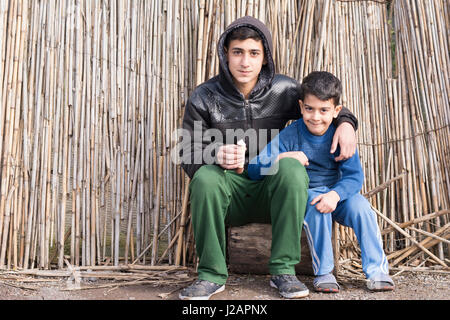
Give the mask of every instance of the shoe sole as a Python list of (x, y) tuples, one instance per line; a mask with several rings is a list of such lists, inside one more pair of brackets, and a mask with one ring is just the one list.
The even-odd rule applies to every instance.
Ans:
[(371, 291), (376, 292), (389, 291), (393, 291), (395, 287), (393, 284), (382, 285), (373, 283), (369, 281), (368, 283), (367, 281), (367, 288)]
[(339, 293), (339, 289), (329, 288), (315, 288), (315, 291), (321, 293)]
[[(283, 293), (279, 291), (279, 293), (282, 297), (290, 299), (301, 298), (303, 298), (309, 295), (309, 291), (307, 288), (306, 290), (294, 292), (295, 293)], [(272, 280), (270, 280), (270, 286), (274, 288), (278, 289), (278, 288)]]
[(394, 287), (388, 286), (384, 286), (386, 287), (372, 288), (368, 288), (369, 290), (374, 292), (378, 292), (393, 291), (394, 289)]
[(223, 285), (214, 292), (209, 295), (205, 296), (198, 296), (194, 297), (188, 296), (184, 296), (180, 293), (179, 295), (179, 299), (184, 300), (209, 300), (212, 295), (219, 293), (225, 290), (225, 285)]
[[(339, 290), (339, 285), (336, 283), (320, 283), (319, 285), (315, 285), (314, 287), (314, 291), (316, 292), (323, 293), (339, 293), (340, 289)], [(325, 287), (320, 287), (323, 285), (328, 285), (326, 284), (330, 285), (337, 286), (337, 288)]]

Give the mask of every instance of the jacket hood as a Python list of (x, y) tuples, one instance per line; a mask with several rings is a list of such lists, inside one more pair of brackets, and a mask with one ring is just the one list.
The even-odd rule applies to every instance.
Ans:
[(229, 70), (227, 63), (226, 54), (224, 48), (225, 40), (228, 34), (239, 27), (248, 27), (254, 29), (261, 36), (264, 48), (264, 52), (267, 63), (262, 67), (257, 84), (256, 85), (252, 92), (257, 92), (271, 83), (275, 73), (275, 68), (272, 54), (273, 46), (271, 33), (264, 23), (257, 19), (249, 16), (245, 16), (236, 20), (229, 25), (219, 38), (218, 47), (218, 53), (220, 68), (219, 78), (225, 84), (229, 85), (237, 91), (238, 91), (233, 82), (233, 77)]

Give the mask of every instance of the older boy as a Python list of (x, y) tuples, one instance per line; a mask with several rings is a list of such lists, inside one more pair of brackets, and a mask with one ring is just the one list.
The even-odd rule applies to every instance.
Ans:
[[(295, 266), (300, 260), (300, 236), (307, 196), (307, 174), (302, 166), (291, 159), (281, 160), (278, 173), (260, 182), (250, 180), (246, 173), (238, 174), (233, 170), (243, 167), (249, 157), (236, 142), (241, 139), (246, 139), (248, 150), (256, 149), (255, 155), (266, 145), (260, 141), (250, 144), (245, 133), (250, 130), (261, 132), (267, 131), (268, 135), (265, 141), (270, 141), (271, 129), (281, 130), (289, 120), (300, 118), (300, 113), (297, 107), (298, 95), (298, 83), (293, 79), (283, 75), (275, 74), (271, 35), (267, 27), (260, 21), (251, 17), (243, 17), (230, 24), (219, 39), (218, 52), (220, 67), (219, 75), (198, 86), (187, 101), (182, 128), (193, 138), (182, 151), (182, 167), (192, 180), (189, 187), (193, 229), (198, 257), (198, 280), (178, 294), (181, 299), (209, 299), (213, 294), (223, 291), (228, 275), (226, 261), (226, 225), (241, 225), (252, 222), (270, 222), (272, 226), (272, 248), (269, 268), (272, 275), (271, 284), (277, 287), (281, 295), (288, 298), (298, 298), (308, 295), (308, 290), (295, 276)], [(355, 130), (358, 120), (347, 110), (338, 116), (334, 148), (339, 143), (341, 150), (339, 157), (343, 159), (352, 156), (356, 147)], [(204, 133), (211, 128), (225, 135), (230, 132), (236, 134), (234, 141), (227, 142)], [(203, 157), (207, 150), (213, 150), (214, 164), (207, 164)]]
[(315, 277), (314, 284), (315, 290), (321, 292), (339, 292), (339, 286), (335, 278), (331, 273), (334, 267), (331, 239), (331, 231), (332, 219), (343, 225), (353, 228), (361, 248), (363, 269), (368, 280), (367, 287), (372, 290), (393, 290), (394, 284), (388, 273), (388, 262), (382, 247), (381, 237), (375, 215), (368, 202), (359, 192), (362, 186), (364, 177), (358, 153), (346, 160), (337, 162), (329, 152), (335, 127), (332, 122), (342, 108), (339, 104), (342, 89), (339, 79), (327, 72), (313, 72), (304, 79), (300, 89), (300, 98), (299, 103), (303, 118), (295, 122), (285, 129), (263, 150), (261, 154), (250, 162), (248, 172), (250, 178), (257, 180), (262, 179), (264, 169), (271, 174), (270, 168), (283, 158), (294, 158), (305, 166), (309, 177), (308, 201), (305, 215), (304, 226), (311, 251)]

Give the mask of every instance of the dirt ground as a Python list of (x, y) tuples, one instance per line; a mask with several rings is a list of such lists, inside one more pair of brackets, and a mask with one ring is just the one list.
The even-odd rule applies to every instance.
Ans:
[[(159, 286), (144, 284), (125, 286), (116, 286), (91, 289), (66, 291), (69, 287), (73, 288), (67, 279), (59, 278), (58, 280), (26, 283), (0, 280), (0, 300), (161, 300), (177, 300), (179, 291), (187, 284), (179, 285)], [(313, 276), (298, 276), (310, 290), (310, 295), (302, 300), (434, 300), (450, 300), (450, 274), (404, 272), (393, 277), (397, 288), (391, 292), (374, 293), (367, 290), (365, 281), (351, 279), (347, 277), (337, 277), (341, 287), (340, 293), (336, 294), (315, 293), (312, 288)], [(269, 287), (269, 276), (231, 274), (227, 283), (225, 291), (214, 296), (211, 300), (282, 300), (276, 289)], [(112, 285), (110, 281), (90, 279), (81, 279), (80, 288), (105, 285)]]

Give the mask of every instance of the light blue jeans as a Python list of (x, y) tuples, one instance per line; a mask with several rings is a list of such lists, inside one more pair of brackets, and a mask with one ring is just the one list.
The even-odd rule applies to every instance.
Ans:
[(366, 198), (358, 193), (347, 199), (339, 202), (335, 210), (331, 213), (320, 213), (315, 206), (310, 204), (315, 197), (330, 191), (328, 187), (316, 187), (308, 190), (308, 199), (305, 216), (304, 227), (307, 237), (312, 257), (313, 271), (316, 276), (331, 273), (334, 267), (334, 263), (331, 236), (332, 234), (332, 222), (333, 220), (342, 225), (352, 228), (354, 231), (360, 246), (363, 271), (368, 279), (374, 279), (378, 278), (380, 274), (388, 274), (388, 262), (383, 249), (382, 241), (375, 214)]

